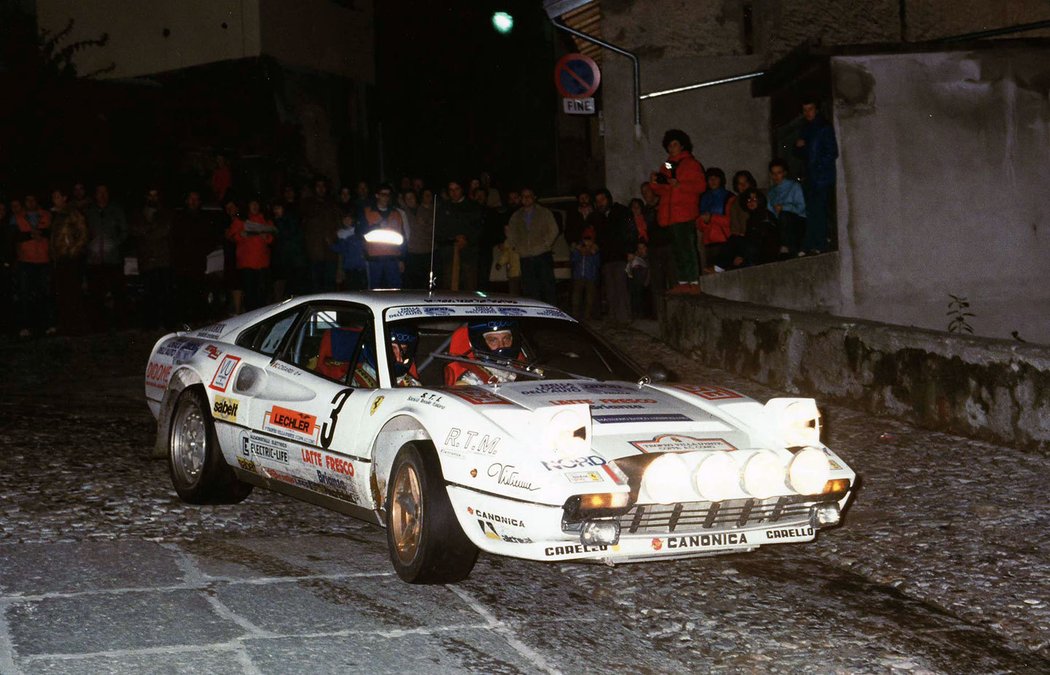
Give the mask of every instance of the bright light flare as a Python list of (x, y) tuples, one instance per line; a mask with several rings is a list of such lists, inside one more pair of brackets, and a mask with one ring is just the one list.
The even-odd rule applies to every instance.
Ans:
[(493, 13), (491, 19), (494, 29), (501, 34), (507, 34), (514, 28), (514, 20), (512, 15), (503, 11), (498, 11)]
[(404, 237), (399, 233), (392, 230), (382, 228), (378, 228), (369, 231), (362, 236), (365, 242), (376, 244), (385, 244), (399, 246), (404, 243)]
[(590, 442), (587, 436), (587, 422), (577, 410), (565, 409), (554, 414), (547, 426), (545, 433), (547, 446), (553, 448), (558, 455), (567, 459), (575, 458), (587, 454), (590, 450)]

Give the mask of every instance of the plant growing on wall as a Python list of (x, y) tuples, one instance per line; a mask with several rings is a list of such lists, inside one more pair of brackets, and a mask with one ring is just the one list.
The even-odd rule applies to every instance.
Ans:
[(953, 333), (959, 332), (974, 333), (972, 326), (969, 323), (968, 319), (976, 315), (969, 311), (970, 304), (965, 296), (958, 296), (949, 293), (950, 301), (948, 304), (948, 312), (945, 314), (951, 318), (948, 325), (948, 332)]

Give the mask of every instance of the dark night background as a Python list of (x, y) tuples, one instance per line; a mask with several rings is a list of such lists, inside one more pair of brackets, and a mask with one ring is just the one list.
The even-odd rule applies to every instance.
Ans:
[[(198, 180), (213, 151), (222, 150), (233, 157), (240, 181), (265, 194), (287, 179), (304, 182), (310, 178), (301, 160), (301, 135), (295, 118), (282, 117), (274, 103), (289, 73), (267, 57), (204, 65), (132, 80), (85, 78), (71, 66), (77, 50), (98, 48), (91, 44), (37, 37), (34, 19), (23, 1), (0, 0), (0, 87), (5, 93), (0, 110), (0, 192), (17, 194), (62, 182), (108, 180), (124, 192), (135, 193), (147, 182), (158, 182), (180, 192)], [(338, 123), (366, 130), (337, 148), (342, 182), (419, 175), (434, 183), (451, 177), (468, 178), (488, 169), (502, 187), (529, 180), (542, 189), (554, 186), (556, 99), (551, 73), (555, 57), (555, 34), (538, 0), (454, 0), (450, 1), (384, 0), (375, 3), (376, 84), (360, 92), (322, 74), (295, 74), (294, 87), (309, 88), (328, 97)], [(511, 34), (499, 34), (490, 24), (493, 11), (509, 11), (516, 20)]]
[[(430, 179), (473, 176), (487, 168), (503, 184), (535, 180), (544, 186), (553, 184), (556, 101), (552, 77), (554, 58), (553, 30), (538, 0), (427, 2), (408, 0), (377, 1), (377, 83), (389, 177), (397, 176), (404, 172), (419, 173)], [(500, 10), (512, 13), (516, 21), (511, 34), (501, 35), (491, 25), (492, 12)]]

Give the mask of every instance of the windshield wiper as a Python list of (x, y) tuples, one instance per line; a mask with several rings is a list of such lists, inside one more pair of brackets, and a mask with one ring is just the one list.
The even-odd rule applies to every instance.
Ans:
[(569, 376), (574, 379), (593, 381), (597, 381), (597, 378), (572, 372), (568, 370), (554, 366), (546, 365), (542, 365), (543, 358), (534, 358), (523, 367), (530, 370), (536, 369), (540, 373), (547, 371), (555, 371)]

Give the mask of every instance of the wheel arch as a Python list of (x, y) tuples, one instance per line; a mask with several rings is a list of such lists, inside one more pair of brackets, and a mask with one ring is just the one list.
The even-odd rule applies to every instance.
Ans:
[(380, 430), (373, 442), (371, 456), (370, 492), (374, 509), (381, 514), (385, 512), (384, 504), (388, 479), (395, 458), (399, 450), (407, 443), (415, 441), (427, 441), (429, 446), (424, 452), (430, 451), (436, 453), (431, 435), (421, 421), (410, 413), (404, 412), (396, 415), (387, 421)]
[(183, 367), (173, 372), (160, 404), (157, 420), (157, 432), (154, 446), (151, 456), (155, 458), (162, 458), (168, 456), (168, 439), (170, 431), (171, 419), (175, 404), (182, 392), (189, 387), (199, 386), (205, 394), (203, 381), (193, 369), (187, 367)]

